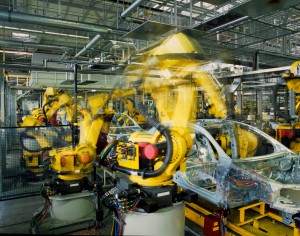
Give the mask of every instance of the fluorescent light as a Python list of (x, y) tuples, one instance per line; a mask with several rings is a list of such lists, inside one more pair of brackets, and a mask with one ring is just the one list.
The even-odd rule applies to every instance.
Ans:
[(0, 26), (0, 28), (11, 29), (15, 30), (19, 30), (19, 28), (10, 27)]
[(56, 35), (70, 37), (78, 38), (89, 39), (89, 37), (85, 36), (75, 35), (71, 34), (67, 34), (54, 32), (41, 30), (36, 30), (20, 28), (11, 27), (1, 26), (0, 24), (0, 28), (4, 28), (6, 29), (22, 31), (29, 32), (39, 33), (46, 34)]
[(56, 32), (44, 31), (45, 34), (57, 35), (70, 37), (81, 38), (85, 39), (89, 39), (89, 37), (76, 35), (68, 34), (58, 33)]
[(12, 32), (12, 36), (14, 37), (23, 38), (28, 38), (31, 36), (28, 34), (20, 33)]
[(22, 55), (33, 55), (33, 53), (28, 52), (16, 51), (4, 50), (0, 50), (1, 53), (13, 54)]
[(20, 28), (21, 31), (24, 31), (38, 33), (43, 33), (43, 31), (38, 30), (24, 29)]

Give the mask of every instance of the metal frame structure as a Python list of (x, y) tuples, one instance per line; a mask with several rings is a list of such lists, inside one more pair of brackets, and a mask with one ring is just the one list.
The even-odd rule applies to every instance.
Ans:
[[(300, 0), (289, 1), (225, 0), (207, 0), (203, 1), (189, 0), (157, 0), (151, 1), (135, 0), (102, 0), (90, 1), (68, 0), (64, 1), (44, 0), (35, 1), (29, 0), (7, 0), (0, 3), (1, 10), (0, 41), (1, 48), (5, 55), (4, 61), (24, 62), (31, 58), (29, 54), (38, 52), (55, 53), (72, 58), (88, 60), (99, 58), (99, 62), (119, 63), (128, 60), (130, 56), (144, 51), (167, 35), (174, 32), (183, 31), (195, 37), (200, 43), (208, 56), (214, 59), (218, 59), (235, 64), (253, 66), (253, 55), (258, 54), (260, 67), (265, 68), (285, 66), (291, 64), (297, 57), (299, 50), (299, 34)], [(146, 27), (153, 36), (153, 40), (140, 40), (135, 33), (129, 37), (125, 36), (135, 31), (139, 33), (140, 27)], [(159, 29), (154, 33), (151, 28), (147, 28), (149, 21), (172, 26), (173, 30)], [(93, 46), (86, 48), (96, 35), (99, 35)], [(18, 50), (19, 54), (9, 54)]]

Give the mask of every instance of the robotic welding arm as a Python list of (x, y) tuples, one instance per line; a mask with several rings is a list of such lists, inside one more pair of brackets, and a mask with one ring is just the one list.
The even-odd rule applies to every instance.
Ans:
[[(186, 159), (193, 146), (193, 130), (190, 129), (188, 124), (194, 122), (196, 90), (196, 86), (203, 86), (205, 91), (212, 90), (207, 92), (211, 98), (216, 100), (221, 109), (216, 115), (225, 118), (226, 116), (226, 106), (221, 98), (217, 97), (220, 94), (210, 76), (201, 71), (200, 67), (203, 61), (196, 59), (195, 55), (203, 51), (198, 44), (183, 34), (179, 33), (168, 37), (161, 45), (150, 52), (147, 60), (140, 69), (140, 73), (135, 78), (131, 78), (129, 86), (137, 88), (151, 96), (156, 106), (159, 116), (160, 122), (152, 121), (142, 109), (140, 109), (141, 113), (146, 117), (148, 121), (157, 130), (153, 133), (143, 132), (135, 132), (130, 135), (129, 142), (124, 142), (112, 141), (99, 155), (100, 163), (112, 170), (122, 172), (128, 175), (133, 185), (127, 185), (124, 191), (136, 189), (145, 192), (149, 199), (156, 201), (159, 207), (169, 205), (181, 198), (180, 193), (173, 181), (173, 176), (178, 169), (184, 169)], [(164, 196), (168, 195), (168, 200), (155, 197), (155, 195), (160, 195)], [(153, 74), (159, 75), (153, 78)], [(173, 50), (177, 50), (176, 54)]]

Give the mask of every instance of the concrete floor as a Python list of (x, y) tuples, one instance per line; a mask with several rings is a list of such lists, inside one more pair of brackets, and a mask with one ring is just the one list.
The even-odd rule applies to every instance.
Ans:
[[(31, 228), (30, 222), (36, 210), (40, 208), (44, 203), (44, 199), (39, 195), (32, 196), (19, 198), (0, 201), (0, 234), (10, 234), (14, 235), (25, 234), (33, 234)], [(104, 226), (102, 229), (97, 228), (94, 226), (88, 228), (84, 228), (69, 232), (63, 234), (74, 235), (111, 235), (112, 216), (106, 214), (108, 210), (104, 208), (105, 213), (106, 217), (103, 222)], [(185, 235), (188, 236), (199, 236), (203, 235), (202, 230), (198, 227), (187, 220), (186, 223), (187, 227)]]
[(33, 215), (37, 208), (43, 205), (44, 201), (41, 196), (37, 195), (38, 196), (33, 196), (8, 200), (0, 201), (0, 234), (30, 234), (30, 222)]

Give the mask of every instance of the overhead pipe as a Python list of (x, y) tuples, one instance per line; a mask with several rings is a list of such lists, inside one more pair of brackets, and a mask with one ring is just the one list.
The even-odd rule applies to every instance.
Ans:
[(101, 36), (98, 34), (85, 46), (84, 47), (84, 48), (73, 57), (76, 58), (88, 50), (92, 47), (100, 40)]
[(101, 33), (109, 33), (119, 35), (123, 35), (129, 32), (126, 31), (110, 28), (106, 26), (95, 24), (89, 23), (85, 23), (74, 21), (60, 19), (35, 15), (16, 12), (10, 11), (0, 11), (0, 21), (19, 22), (25, 23), (29, 23), (41, 25), (52, 27), (67, 28), (75, 30), (90, 31)]
[(24, 42), (9, 40), (11, 41), (1, 40), (0, 41), (0, 45), (10, 46), (19, 47), (25, 47), (40, 48), (47, 49), (58, 50), (71, 51), (75, 51), (75, 48), (66, 47), (62, 46), (52, 45), (38, 44), (30, 42)]
[(141, 3), (145, 0), (137, 0), (133, 2), (126, 10), (121, 13), (121, 18), (125, 19), (126, 17), (140, 5), (141, 5)]
[[(47, 71), (66, 72), (75, 72), (71, 69), (63, 68), (58, 68), (41, 66), (28, 64), (27, 64), (7, 63), (3, 64), (4, 63), (0, 64), (0, 69), (4, 68), (9, 69), (24, 69), (32, 71)], [(78, 70), (77, 73), (82, 74), (92, 74), (111, 75), (123, 75), (123, 72), (121, 71), (111, 71), (97, 70), (93, 70), (87, 69), (89, 70)]]

